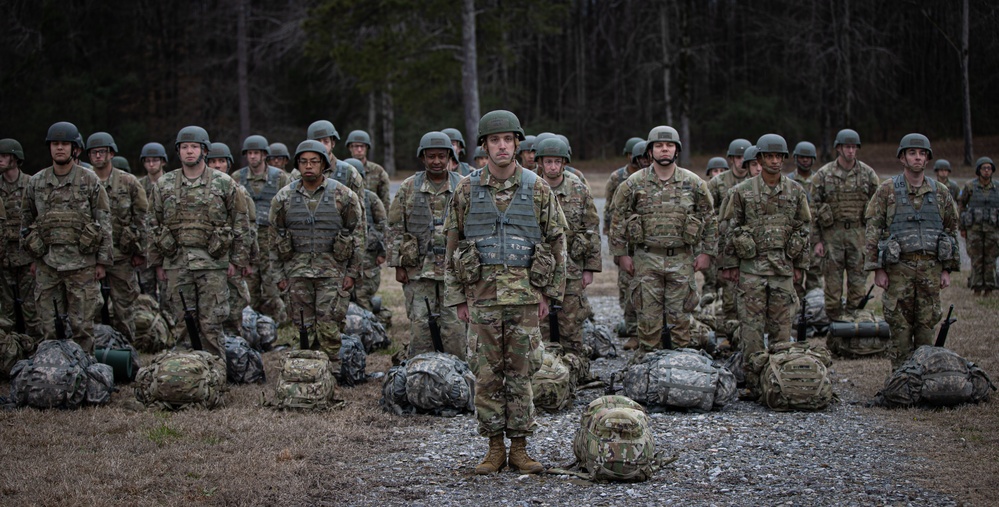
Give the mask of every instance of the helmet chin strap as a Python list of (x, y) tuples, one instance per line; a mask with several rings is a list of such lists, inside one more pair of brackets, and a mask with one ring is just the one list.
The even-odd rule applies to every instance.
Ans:
[(677, 155), (675, 155), (671, 158), (658, 159), (654, 159), (656, 163), (663, 166), (667, 166), (672, 164), (676, 161), (677, 157)]

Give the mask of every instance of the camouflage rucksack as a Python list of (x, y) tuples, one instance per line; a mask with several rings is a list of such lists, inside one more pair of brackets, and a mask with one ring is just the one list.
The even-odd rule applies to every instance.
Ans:
[(341, 404), (333, 399), (336, 383), (328, 356), (323, 351), (305, 350), (292, 350), (288, 354), (282, 367), (272, 400), (264, 401), (264, 405), (279, 409), (325, 410)]
[(826, 341), (829, 351), (838, 356), (849, 358), (864, 357), (885, 354), (888, 350), (890, 343), (890, 333), (889, 326), (886, 321), (867, 310), (857, 310), (839, 319), (828, 324), (828, 334)]
[(85, 403), (97, 405), (109, 403), (114, 387), (114, 379), (111, 367), (97, 362), (93, 357), (86, 354), (79, 345), (70, 340), (46, 340), (39, 344), (36, 353), (29, 359), (18, 361), (10, 372), (11, 380), (11, 400), (19, 406), (30, 406), (38, 408), (77, 408)]
[(253, 310), (251, 306), (245, 306), (242, 311), (241, 327), (240, 332), (241, 336), (251, 348), (261, 351), (269, 351), (277, 337), (277, 325), (273, 318), (259, 313)]
[[(139, 354), (123, 334), (109, 325), (94, 324), (95, 356), (101, 363), (112, 365), (115, 375), (115, 381), (119, 383), (127, 383), (134, 379), (141, 366)], [(121, 353), (128, 353), (127, 361), (122, 358), (115, 357)]]
[[(825, 296), (822, 288), (814, 288), (806, 293), (804, 298), (805, 312), (805, 320), (807, 327), (807, 337), (820, 336), (825, 334), (830, 321), (825, 311)], [(800, 315), (800, 310), (792, 316), (792, 329), (796, 329)]]
[(874, 404), (887, 407), (903, 407), (921, 404), (932, 406), (950, 406), (968, 402), (977, 403), (989, 399), (990, 390), (997, 390), (988, 375), (978, 366), (946, 348), (926, 345), (919, 347), (906, 362), (893, 373), (882, 390), (878, 392)]
[(340, 362), (340, 371), (336, 376), (339, 384), (349, 387), (359, 383), (367, 382), (366, 365), (366, 355), (365, 348), (360, 339), (356, 336), (345, 334), (340, 334), (341, 345), (338, 355)]
[(9, 378), (9, 373), (17, 361), (27, 358), (34, 348), (34, 341), (30, 336), (13, 332), (5, 332), (0, 329), (0, 380), (4, 380)]
[(596, 359), (600, 357), (616, 358), (618, 355), (617, 347), (611, 331), (607, 325), (597, 324), (588, 319), (583, 322), (582, 331), (584, 344), (590, 347), (591, 350), (590, 359)]
[[(576, 379), (569, 365), (564, 361), (562, 356), (546, 348), (543, 353), (542, 365), (532, 377), (531, 382), (533, 393), (534, 406), (550, 412), (557, 412), (569, 406), (575, 397), (576, 391)], [(551, 344), (545, 346), (550, 348)]]
[(197, 407), (211, 409), (224, 404), (223, 395), (228, 389), (226, 382), (226, 367), (221, 358), (206, 351), (164, 351), (155, 356), (149, 365), (140, 369), (135, 381), (135, 392), (137, 399), (148, 407), (154, 407), (166, 410), (179, 410), (191, 407)]
[(805, 410), (811, 411), (825, 409), (835, 398), (827, 369), (832, 363), (828, 350), (823, 347), (815, 347), (799, 342), (783, 342), (772, 345), (769, 352), (756, 354), (750, 359), (752, 369), (757, 372), (759, 381), (760, 403), (776, 411)]
[(376, 349), (388, 347), (391, 343), (384, 325), (379, 320), (373, 313), (360, 307), (354, 303), (350, 303), (348, 307), (347, 314), (344, 325), (343, 333), (356, 336), (360, 339), (364, 346), (365, 351), (368, 353)]
[(716, 408), (720, 408), (734, 400), (737, 394), (736, 382), (733, 374), (727, 368), (714, 366), (710, 357), (702, 351), (690, 349), (678, 349), (676, 350), (660, 350), (648, 353), (639, 363), (629, 366), (622, 380), (624, 389), (622, 394), (648, 407), (652, 411), (662, 411), (668, 409), (687, 409), (706, 412)]
[(142, 352), (151, 353), (156, 353), (173, 347), (175, 343), (171, 335), (168, 324), (160, 310), (159, 305), (154, 298), (143, 293), (136, 299), (135, 303), (130, 311), (135, 327), (134, 347)]
[(252, 348), (242, 337), (230, 336), (224, 336), (224, 342), (226, 357), (227, 381), (234, 384), (259, 383), (265, 383), (266, 379), (263, 361), (260, 352)]
[(574, 438), (573, 450), (579, 465), (586, 470), (591, 480), (623, 481), (643, 481), (649, 479), (657, 467), (657, 458), (653, 435), (649, 427), (648, 416), (641, 405), (624, 396), (609, 395), (598, 398), (591, 402), (584, 411), (581, 418), (581, 425)]

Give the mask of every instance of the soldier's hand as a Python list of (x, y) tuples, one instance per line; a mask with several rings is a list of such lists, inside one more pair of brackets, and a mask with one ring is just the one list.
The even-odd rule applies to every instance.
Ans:
[(103, 265), (97, 264), (95, 270), (95, 280), (101, 280), (105, 278), (106, 274), (105, 268)]
[(739, 281), (739, 268), (730, 268), (722, 270), (722, 277), (726, 280), (735, 283)]
[(962, 238), (967, 239), (967, 232), (966, 230), (964, 231), (960, 231), (960, 234)]
[(386, 257), (383, 255), (379, 255), (378, 257), (377, 255), (376, 261), (377, 265), (381, 266), (386, 260)]
[(253, 267), (248, 265), (248, 266), (241, 268), (241, 272), (243, 277), (247, 277), (251, 275), (253, 272)]
[(131, 259), (131, 263), (133, 267), (138, 267), (142, 266), (145, 262), (145, 257), (141, 255), (133, 255)]
[(582, 282), (582, 286), (584, 289), (593, 282), (593, 271), (583, 271)]
[(30, 273), (33, 276), (35, 276), (36, 270), (36, 264), (33, 262), (32, 262), (29, 267)]
[(470, 316), (469, 309), (467, 303), (460, 303), (457, 307), (457, 316), (459, 320), (466, 323), (470, 323)]
[(818, 257), (824, 257), (825, 255), (825, 251), (823, 242), (820, 241), (815, 244), (814, 250), (814, 254)]
[(236, 275), (237, 271), (236, 267), (234, 264), (230, 263), (228, 265), (227, 271), (227, 275), (228, 277), (232, 277)]
[(167, 277), (165, 271), (162, 266), (158, 266), (154, 269), (156, 269), (156, 275), (158, 280), (162, 282), (166, 282), (167, 281)]
[(287, 289), (288, 285), (288, 281), (287, 279), (283, 279), (278, 282), (278, 286), (279, 290), (284, 291)]
[(355, 285), (355, 281), (353, 277), (345, 276), (343, 280), (342, 287), (343, 290), (347, 291), (351, 290), (354, 286)]
[(875, 273), (875, 285), (883, 289), (887, 290), (889, 286), (889, 279), (887, 274), (884, 269), (878, 269)]
[(634, 275), (634, 269), (633, 260), (631, 256), (619, 256), (619, 267), (630, 275)]
[(801, 269), (795, 268), (793, 271), (793, 280), (796, 284), (800, 282), (802, 278), (802, 273)]
[(404, 284), (408, 283), (409, 279), (408, 278), (408, 274), (406, 269), (402, 267), (395, 267), (395, 278), (399, 283)]
[(538, 312), (539, 320), (543, 320), (548, 317), (550, 310), (547, 296), (542, 295), (538, 305), (539, 309)]
[(946, 271), (942, 271), (940, 281), (941, 289), (945, 289), (949, 287), (951, 283), (950, 276), (950, 272)]
[(712, 257), (710, 255), (701, 253), (695, 259), (693, 267), (695, 272), (703, 271), (710, 267), (712, 261)]

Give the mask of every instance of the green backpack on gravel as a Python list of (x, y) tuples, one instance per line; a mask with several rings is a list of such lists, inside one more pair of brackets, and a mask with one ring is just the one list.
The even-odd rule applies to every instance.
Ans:
[(582, 414), (580, 427), (574, 437), (573, 450), (579, 466), (587, 471), (589, 480), (606, 481), (643, 481), (650, 478), (659, 465), (654, 440), (645, 409), (638, 403), (624, 396), (608, 395), (596, 399), (589, 404)]
[(210, 409), (223, 405), (224, 401), (223, 397), (228, 388), (226, 381), (226, 364), (220, 357), (205, 351), (164, 351), (155, 356), (149, 365), (140, 369), (135, 380), (135, 393), (138, 400), (146, 406), (167, 410), (180, 410), (193, 407)]
[(644, 405), (654, 412), (676, 409), (686, 409), (705, 412), (722, 407), (735, 400), (737, 393), (735, 376), (726, 368), (713, 365), (711, 357), (701, 350), (682, 348), (674, 350), (659, 350), (648, 353), (639, 362), (628, 367), (622, 380), (624, 395)]
[(816, 347), (800, 342), (783, 342), (772, 345), (769, 351), (755, 354), (750, 358), (750, 366), (756, 373), (759, 383), (760, 403), (776, 411), (790, 411), (794, 410), (813, 411), (824, 409), (836, 399), (828, 373), (828, 368), (832, 363), (829, 351), (823, 347)]
[(573, 373), (572, 369), (562, 356), (549, 349), (552, 345), (546, 345), (542, 359), (542, 365), (532, 377), (531, 382), (533, 394), (533, 401), (535, 406), (549, 412), (557, 412), (569, 406), (575, 397), (576, 391), (576, 377)]
[(895, 371), (887, 381), (883, 389), (877, 393), (873, 404), (886, 407), (906, 407), (919, 404), (931, 406), (950, 406), (966, 403), (977, 403), (988, 399), (991, 391), (996, 389), (988, 375), (978, 366), (946, 348), (926, 345), (919, 347), (906, 362)]
[(264, 405), (277, 409), (325, 410), (342, 404), (334, 399), (336, 383), (331, 363), (325, 352), (312, 350), (293, 350), (288, 353), (281, 370), (272, 400), (264, 400)]
[(175, 343), (165, 319), (156, 300), (148, 295), (142, 293), (136, 300), (130, 312), (133, 318), (135, 329), (134, 345), (137, 350), (148, 353), (156, 353), (173, 347)]
[(29, 406), (37, 408), (54, 408), (75, 409), (84, 404), (101, 405), (108, 403), (114, 390), (114, 378), (112, 368), (105, 364), (100, 363), (83, 351), (78, 344), (70, 340), (46, 340), (39, 344), (37, 349), (31, 358), (18, 361), (10, 372), (11, 380), (11, 400), (18, 406)]

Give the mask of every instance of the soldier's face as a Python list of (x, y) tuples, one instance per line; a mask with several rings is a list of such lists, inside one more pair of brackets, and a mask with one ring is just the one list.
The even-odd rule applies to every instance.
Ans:
[(102, 169), (106, 168), (115, 154), (105, 147), (103, 148), (97, 148), (88, 150), (88, 157), (93, 166), (98, 169)]
[(211, 168), (228, 174), (229, 167), (228, 160), (224, 158), (212, 158), (207, 161), (207, 165)]
[(261, 167), (264, 161), (266, 155), (264, 151), (260, 150), (247, 150), (245, 153), (246, 158), (249, 166), (255, 169)]
[(498, 167), (506, 167), (513, 163), (517, 145), (515, 133), (509, 132), (505, 133), (491, 134), (487, 137), (486, 142), (484, 147), (492, 164)]
[(786, 156), (781, 153), (766, 152), (761, 154), (763, 169), (769, 174), (779, 174), (782, 170), (784, 161)]
[(473, 161), (475, 165), (476, 168), (482, 168), (486, 166), (488, 162), (488, 157), (476, 157)]
[(266, 159), (268, 164), (278, 168), (284, 170), (289, 160), (288, 157), (280, 156), (276, 157), (267, 157)]
[(330, 156), (335, 145), (335, 140), (331, 137), (325, 137), (317, 140), (321, 143), (326, 147), (327, 153)]
[(936, 171), (936, 173), (937, 177), (942, 180), (947, 180), (951, 171), (946, 169), (940, 169)]
[(744, 157), (742, 156), (728, 156), (727, 158), (729, 162), (730, 167), (737, 172), (744, 171), (743, 167)]
[(634, 157), (633, 162), (638, 168), (646, 167), (651, 164), (649, 159), (646, 155), (642, 155), (637, 157)]
[(535, 162), (536, 156), (536, 151), (526, 150), (520, 153), (523, 160), (524, 166), (533, 166)]
[(851, 163), (856, 160), (857, 153), (859, 150), (859, 146), (855, 144), (841, 144), (836, 149), (839, 156), (843, 161), (847, 163)]
[(559, 178), (562, 174), (565, 162), (562, 157), (553, 157), (546, 156), (541, 157), (540, 164), (542, 165), (545, 177), (553, 180)]
[(16, 165), (15, 162), (15, 158), (13, 154), (0, 154), (0, 172), (2, 172), (12, 168)]
[(368, 149), (367, 145), (362, 143), (351, 143), (347, 146), (352, 156), (353, 157), (359, 160), (365, 160), (367, 155)]
[(143, 159), (143, 165), (147, 172), (147, 174), (158, 174), (162, 171), (165, 164), (162, 158), (156, 157), (148, 157)]
[(993, 174), (994, 170), (994, 166), (990, 164), (982, 164), (979, 169), (980, 174), (982, 179), (990, 179)]
[(796, 156), (795, 160), (798, 167), (806, 170), (811, 168), (814, 164), (815, 158), (811, 157), (800, 156)]
[(55, 164), (64, 165), (68, 164), (73, 159), (72, 155), (74, 147), (74, 144), (66, 141), (51, 141), (49, 144), (50, 154), (52, 159)]
[(451, 143), (454, 150), (454, 151), (460, 155), (463, 149), (460, 142), (456, 140), (452, 140)]
[(924, 171), (929, 158), (929, 153), (926, 149), (918, 148), (907, 148), (899, 157), (904, 167), (913, 172), (920, 173)]
[(750, 177), (757, 176), (762, 172), (763, 168), (759, 161), (757, 159), (753, 159), (748, 162), (748, 173)]
[(652, 144), (651, 150), (651, 157), (658, 165), (667, 166), (671, 164), (675, 161), (678, 151), (678, 147), (676, 143), (667, 141), (657, 141)]
[(709, 170), (707, 174), (708, 179), (710, 179), (722, 173), (725, 170), (722, 168), (714, 168), (710, 170)]
[(431, 148), (423, 151), (422, 158), (424, 165), (430, 176), (437, 176), (442, 174), (449, 169), (449, 163), (451, 158), (450, 154), (450, 150), (441, 148)]
[(193, 167), (198, 164), (203, 154), (203, 148), (200, 143), (192, 142), (182, 142), (178, 148), (180, 158), (183, 165), (187, 167)]
[(324, 162), (321, 154), (313, 152), (305, 152), (297, 159), (297, 166), (302, 176), (303, 181), (311, 183), (318, 181), (322, 173)]

